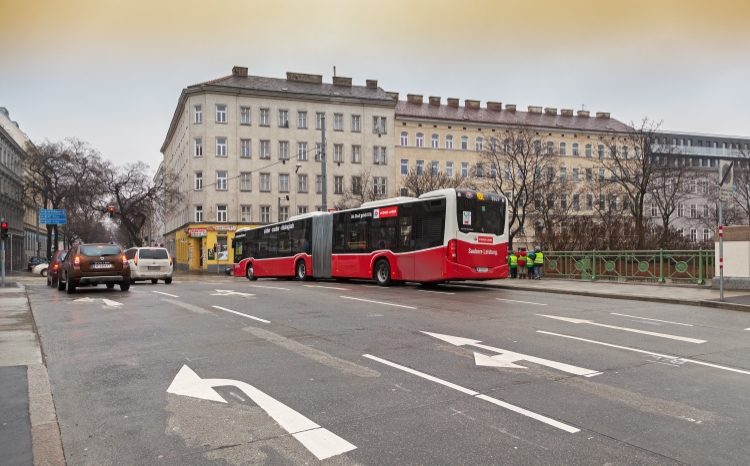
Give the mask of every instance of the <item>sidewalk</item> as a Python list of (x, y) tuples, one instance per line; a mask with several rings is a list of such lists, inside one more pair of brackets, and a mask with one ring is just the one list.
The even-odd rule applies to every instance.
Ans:
[(65, 465), (59, 428), (55, 412), (47, 370), (45, 366), (25, 287), (20, 282), (9, 281), (6, 276), (6, 288), (0, 288), (0, 449), (3, 464)]
[(691, 285), (676, 285), (623, 282), (570, 280), (566, 279), (546, 278), (542, 280), (524, 280), (516, 279), (494, 280), (482, 282), (466, 282), (473, 285), (507, 289), (576, 295), (616, 299), (623, 299), (709, 307), (745, 311), (750, 313), (750, 291), (745, 290), (724, 292), (725, 302), (719, 302), (720, 292), (707, 286)]

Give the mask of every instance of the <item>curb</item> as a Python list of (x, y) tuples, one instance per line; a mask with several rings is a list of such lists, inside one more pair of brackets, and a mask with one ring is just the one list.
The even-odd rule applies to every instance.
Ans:
[(500, 289), (530, 291), (559, 294), (576, 295), (590, 297), (627, 300), (653, 302), (669, 304), (676, 304), (730, 310), (746, 312), (750, 312), (750, 305), (704, 300), (699, 301), (673, 298), (667, 298), (640, 296), (623, 295), (583, 291), (543, 288), (519, 286), (497, 285), (494, 284), (472, 283), (472, 286)]

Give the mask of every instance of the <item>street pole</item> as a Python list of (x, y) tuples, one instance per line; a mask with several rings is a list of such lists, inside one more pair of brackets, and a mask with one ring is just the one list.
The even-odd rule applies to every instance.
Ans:
[(281, 202), (281, 198), (279, 196), (277, 199), (277, 222), (281, 222), (280, 213)]
[(321, 128), (321, 157), (322, 191), (322, 211), (327, 213), (327, 195), (326, 172), (326, 150), (325, 127), (325, 115), (326, 114), (322, 115)]
[[(1, 265), (0, 277), (0, 282), (4, 288), (5, 282), (5, 239), (0, 238), (0, 242), (2, 245), (0, 251), (0, 259)], [(4, 222), (4, 218), (0, 218), (0, 222)]]
[(723, 226), (722, 209), (721, 190), (719, 196), (719, 256), (720, 282), (720, 302), (724, 302), (723, 277)]
[(39, 224), (40, 210), (39, 205), (40, 204), (36, 203), (36, 208), (37, 212), (36, 219), (36, 256), (39, 257), (40, 255), (39, 227), (40, 223)]
[(9, 236), (10, 238), (10, 269), (11, 275), (13, 272), (13, 237), (12, 232)]

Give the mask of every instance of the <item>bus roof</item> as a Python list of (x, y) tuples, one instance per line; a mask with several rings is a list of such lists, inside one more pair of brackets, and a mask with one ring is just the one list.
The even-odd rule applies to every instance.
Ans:
[[(294, 221), (302, 219), (309, 218), (320, 215), (324, 215), (328, 213), (327, 212), (317, 211), (312, 211), (314, 212), (310, 212), (303, 214), (301, 214), (290, 217), (287, 221)], [(285, 222), (275, 222), (278, 223), (287, 223)]]
[[(401, 196), (403, 197), (398, 197), (372, 201), (365, 202), (355, 209), (366, 208), (377, 207), (416, 201), (418, 198), (411, 197)], [(346, 210), (352, 210), (351, 208)]]

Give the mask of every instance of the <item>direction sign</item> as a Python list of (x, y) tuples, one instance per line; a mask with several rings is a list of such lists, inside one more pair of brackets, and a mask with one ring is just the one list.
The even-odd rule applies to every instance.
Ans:
[(40, 217), (40, 224), (67, 224), (66, 209), (40, 209), (39, 213)]

